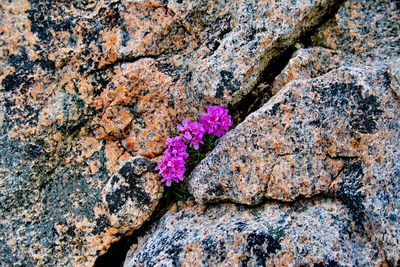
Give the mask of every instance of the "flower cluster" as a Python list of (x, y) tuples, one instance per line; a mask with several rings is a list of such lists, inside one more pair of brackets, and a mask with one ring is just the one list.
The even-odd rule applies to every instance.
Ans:
[(171, 186), (173, 180), (177, 183), (184, 180), (183, 176), (186, 170), (185, 165), (185, 160), (190, 156), (186, 151), (188, 145), (195, 150), (199, 150), (199, 144), (204, 144), (203, 137), (206, 133), (220, 137), (226, 133), (232, 124), (231, 117), (228, 113), (228, 110), (221, 106), (207, 106), (207, 113), (201, 113), (202, 117), (197, 122), (184, 119), (182, 121), (182, 125), (178, 125), (177, 128), (181, 133), (181, 137), (168, 138), (166, 141), (166, 149), (164, 153), (164, 157), (157, 163), (156, 169), (162, 177), (161, 182), (165, 182), (168, 187)]
[(161, 182), (166, 182), (166, 186), (170, 186), (173, 180), (178, 183), (183, 180), (183, 176), (186, 170), (185, 166), (185, 162), (184, 160), (188, 157), (188, 153), (186, 151), (187, 146), (180, 137), (175, 137), (173, 138), (168, 138), (166, 142), (167, 148), (164, 153), (164, 157), (158, 163), (156, 170), (159, 170), (160, 175), (163, 177)]
[(203, 141), (203, 136), (205, 132), (204, 126), (202, 124), (184, 119), (183, 118), (182, 125), (177, 126), (178, 130), (182, 132), (182, 136), (185, 141), (189, 143), (190, 147), (194, 148), (196, 150), (200, 149), (199, 148), (199, 143), (201, 144), (205, 143)]
[(213, 134), (218, 137), (220, 137), (226, 133), (229, 129), (229, 128), (232, 124), (230, 115), (228, 115), (228, 110), (226, 109), (222, 106), (208, 106), (207, 109), (207, 113), (201, 113), (203, 117), (199, 119), (199, 122), (203, 125), (205, 129), (208, 134)]

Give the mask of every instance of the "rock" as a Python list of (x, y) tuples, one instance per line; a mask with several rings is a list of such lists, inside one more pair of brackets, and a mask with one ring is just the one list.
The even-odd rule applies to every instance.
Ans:
[(360, 228), (365, 229), (375, 242), (380, 244), (390, 262), (397, 262), (398, 258), (399, 231), (400, 227), (396, 215), (400, 209), (398, 202), (400, 159), (400, 114), (399, 101), (389, 88), (389, 81), (386, 73), (388, 65), (377, 63), (375, 67), (342, 67), (317, 78), (305, 80), (295, 80), (289, 83), (266, 104), (225, 136), (211, 153), (195, 168), (190, 177), (190, 191), (199, 203), (226, 201), (247, 204), (258, 204), (266, 198), (284, 201), (292, 201), (300, 197), (311, 197), (322, 194), (327, 194), (339, 198), (353, 212), (355, 221)]
[[(0, 183), (0, 212), (6, 218), (1, 222), (0, 249), (6, 264), (23, 265), (92, 265), (97, 256), (105, 252), (111, 243), (134, 230), (148, 217), (153, 208), (138, 212), (129, 200), (136, 195), (134, 188), (116, 188), (110, 182), (122, 183), (125, 178), (113, 174), (127, 164), (125, 160), (139, 155), (152, 158), (163, 152), (165, 138), (176, 134), (176, 126), (183, 117), (192, 118), (207, 104), (235, 105), (257, 82), (263, 70), (271, 60), (321, 23), (339, 0), (255, 1), (160, 1), (156, 0), (134, 1), (62, 1), (15, 0), (2, 2), (0, 9), (0, 123), (0, 172), (3, 178)], [(106, 201), (109, 194), (116, 194), (127, 201), (119, 211), (113, 209), (112, 201)], [(155, 176), (149, 173), (141, 176), (154, 186)], [(149, 197), (152, 207), (157, 196)], [(146, 186), (148, 194), (156, 192)]]
[[(127, 63), (114, 67), (113, 72), (109, 74), (112, 78), (98, 97), (95, 97), (94, 104), (95, 108), (100, 114), (94, 118), (91, 122), (96, 129), (96, 137), (100, 139), (113, 140), (121, 140), (127, 150), (131, 152), (149, 157), (153, 157), (162, 153), (164, 149), (164, 142), (166, 137), (171, 136), (176, 132), (176, 126), (183, 111), (187, 110), (183, 102), (183, 93), (178, 91), (180, 89), (173, 86), (173, 81), (171, 77), (163, 73), (157, 68), (155, 60), (150, 58), (145, 58), (132, 63)], [(183, 105), (180, 109), (176, 107)]]
[(377, 59), (382, 60), (400, 56), (399, 51), (400, 37), (398, 33), (400, 28), (400, 22), (398, 19), (398, 13), (399, 5), (395, 1), (385, 0), (373, 1), (375, 0), (348, 0), (340, 8), (334, 17), (317, 30), (316, 34), (312, 38), (312, 45), (323, 46), (331, 49), (343, 51), (353, 56), (353, 61), (372, 62)]
[[(270, 90), (273, 96), (288, 83), (293, 80), (315, 78), (341, 66), (348, 65), (345, 60), (346, 56), (344, 52), (318, 47), (312, 47), (305, 49), (303, 48), (296, 51), (292, 56), (288, 63), (279, 75), (277, 75), (270, 87)], [(262, 102), (266, 103), (269, 99), (266, 99)]]
[(152, 214), (162, 195), (162, 187), (156, 174), (150, 172), (155, 168), (155, 163), (144, 157), (128, 158), (121, 166), (116, 173), (112, 176), (103, 189), (102, 194), (102, 200), (107, 212), (108, 218), (112, 227), (118, 229), (118, 234), (122, 234), (131, 233), (142, 225)]
[[(375, 138), (383, 144), (397, 141), (389, 133), (398, 134), (399, 129), (395, 127), (398, 116), (397, 106), (398, 102), (388, 90), (385, 72), (372, 68), (340, 68), (318, 78), (307, 80), (296, 80), (288, 84), (266, 104), (223, 138), (219, 144), (202, 163), (195, 168), (190, 178), (190, 188), (197, 201), (204, 202), (227, 200), (245, 204), (256, 204), (261, 202), (265, 194), (271, 198), (287, 201), (293, 200), (299, 196), (309, 197), (316, 194), (327, 191), (330, 184), (344, 166), (343, 157), (369, 157), (383, 149), (370, 138)], [(368, 140), (374, 150), (361, 146)]]
[[(201, 5), (210, 5), (206, 9), (213, 15), (202, 18), (202, 22), (209, 27), (215, 28), (215, 24), (219, 25), (217, 32), (208, 41), (203, 43), (192, 57), (185, 62), (188, 91), (191, 98), (208, 103), (222, 103), (226, 105), (235, 105), (256, 86), (257, 82), (261, 79), (261, 73), (272, 61), (284, 51), (295, 44), (300, 37), (313, 30), (315, 26), (319, 25), (324, 19), (341, 1), (324, 0), (276, 1), (228, 1), (226, 5), (217, 5), (212, 2), (199, 1), (194, 3)], [(170, 8), (180, 15), (181, 9), (175, 10), (175, 6)], [(203, 10), (204, 6), (196, 7), (197, 10)], [(187, 2), (188, 6), (196, 4)], [(218, 19), (219, 23), (214, 22)]]
[(389, 67), (388, 73), (390, 81), (390, 86), (393, 91), (400, 97), (400, 58), (397, 58)]
[[(204, 265), (222, 266), (241, 265), (398, 265), (400, 261), (399, 203), (400, 175), (400, 113), (398, 97), (398, 76), (399, 37), (398, 5), (392, 1), (348, 0), (339, 8), (339, 12), (316, 32), (309, 41), (312, 47), (298, 50), (283, 70), (267, 88), (276, 95), (239, 125), (220, 140), (216, 147), (190, 175), (189, 188), (197, 203), (194, 207), (167, 213), (158, 224), (132, 247), (124, 266), (154, 266), (184, 264), (200, 262)], [(198, 60), (184, 64), (195, 71), (187, 72), (188, 91), (191, 98), (215, 103), (215, 99), (221, 98), (221, 103), (237, 104), (260, 80), (259, 65), (263, 70), (276, 55), (275, 44), (284, 50), (293, 45), (297, 38), (291, 39), (288, 45), (266, 43), (266, 57), (258, 49), (250, 55), (259, 63), (255, 67), (247, 62), (249, 53), (241, 53), (250, 46), (241, 42), (247, 36), (246, 27), (253, 22), (246, 17), (247, 22), (239, 34), (233, 30), (213, 49), (200, 48)], [(230, 204), (212, 204), (216, 202), (230, 202), (259, 206), (253, 207)], [(275, 40), (273, 36), (257, 32), (256, 37)], [(239, 51), (233, 58), (224, 51)], [(219, 84), (225, 81), (224, 91), (218, 92)], [(221, 66), (234, 70), (230, 75)], [(226, 46), (235, 39), (237, 46)], [(285, 10), (284, 4), (273, 9)], [(241, 15), (247, 12), (239, 7)]]
[[(0, 9), (0, 121), (0, 172), (3, 178), (0, 182), (0, 212), (4, 217), (0, 226), (0, 254), (7, 265), (92, 265), (97, 256), (105, 252), (112, 242), (140, 227), (153, 210), (159, 196), (155, 178), (146, 159), (140, 157), (155, 158), (163, 152), (165, 138), (176, 135), (176, 126), (184, 117), (191, 119), (207, 104), (222, 104), (240, 109), (240, 104), (261, 80), (265, 69), (272, 66), (275, 59), (313, 31), (335, 12), (343, 0), (217, 1), (160, 1), (156, 0), (64, 1), (13, 0), (2, 2)], [(339, 20), (344, 16), (347, 21), (354, 10), (362, 10), (363, 4), (372, 10), (367, 17), (391, 30), (384, 33), (370, 29), (367, 41), (375, 41), (383, 56), (396, 54), (397, 40), (394, 4), (382, 1), (384, 7), (388, 7), (390, 16), (381, 16), (385, 9), (366, 1), (342, 6), (340, 15), (324, 26), (324, 31), (318, 31), (314, 42), (333, 49), (342, 49), (348, 45), (343, 41), (331, 44), (326, 36), (334, 27), (346, 41), (345, 27), (353, 24)], [(315, 189), (294, 185), (301, 189), (298, 193), (290, 190), (279, 198), (290, 199), (326, 191), (329, 186), (342, 198), (347, 198), (338, 188), (351, 182), (330, 181), (351, 163), (333, 158), (317, 160), (312, 168), (322, 167), (321, 179)], [(246, 192), (242, 202), (258, 204), (264, 197), (268, 179), (262, 171), (263, 183), (251, 182), (228, 198), (239, 198)], [(317, 66), (316, 58), (329, 50), (297, 53), (313, 60), (316, 71), (304, 71), (310, 78), (337, 67), (336, 57), (326, 57), (326, 65)], [(118, 174), (124, 166), (147, 166), (145, 173), (135, 169), (135, 180)], [(291, 78), (288, 71), (276, 80), (276, 87), (284, 86)], [(391, 237), (397, 232), (393, 227), (391, 234), (378, 237), (392, 246), (397, 242)], [(136, 204), (137, 197), (146, 200), (143, 192), (150, 195), (141, 210)], [(347, 46), (362, 54), (361, 40)], [(282, 156), (281, 166), (289, 165), (290, 155)], [(218, 187), (211, 196), (220, 194), (227, 189)], [(269, 166), (252, 166), (254, 173)], [(391, 85), (395, 84), (394, 73), (391, 66)], [(305, 60), (300, 59), (299, 63), (293, 61), (291, 66), (302, 65)], [(388, 44), (384, 51), (380, 47), (381, 43)], [(241, 163), (236, 162), (234, 168), (241, 168)], [(393, 225), (388, 221), (383, 221), (384, 226)], [(377, 226), (381, 222), (368, 219)], [(386, 40), (378, 42), (382, 35)]]
[[(6, 207), (13, 207), (13, 211), (7, 212), (14, 216), (2, 219), (2, 249), (7, 253), (3, 254), (3, 264), (15, 265), (58, 264), (93, 265), (98, 256), (106, 251), (112, 243), (119, 240), (122, 235), (128, 235), (138, 228), (149, 218), (162, 195), (162, 188), (156, 175), (148, 171), (153, 169), (154, 163), (143, 157), (134, 157), (126, 160), (115, 174), (108, 181), (101, 192), (85, 183), (77, 176), (73, 176), (71, 171), (65, 173), (62, 180), (42, 182), (37, 180), (38, 187), (27, 190), (24, 185), (28, 182), (26, 176), (20, 176), (12, 180), (5, 180), (6, 185), (12, 182), (13, 188), (6, 195), (2, 195), (1, 208), (7, 211)], [(3, 166), (9, 166), (16, 163), (17, 157), (30, 156), (26, 150), (19, 152)], [(103, 196), (103, 204), (96, 201), (97, 195)], [(24, 227), (18, 224), (18, 219), (26, 222)], [(25, 168), (40, 168), (40, 166), (30, 165)], [(35, 179), (34, 175), (27, 178)], [(83, 173), (82, 177), (89, 177)], [(17, 244), (19, 250), (15, 251)], [(99, 168), (94, 164), (94, 168)], [(43, 191), (47, 193), (43, 196)], [(31, 206), (27, 209), (27, 205)]]
[(172, 211), (168, 212), (150, 232), (139, 240), (138, 245), (131, 248), (125, 261), (124, 267), (138, 266), (162, 266), (185, 265), (224, 266), (329, 266), (375, 265), (386, 264), (384, 259), (374, 243), (368, 240), (364, 233), (355, 231), (352, 222), (352, 217), (348, 209), (339, 202), (330, 200), (316, 200), (314, 201), (300, 201), (294, 205), (271, 203), (267, 203), (255, 208), (225, 204), (212, 206), (206, 209), (196, 206), (183, 209), (176, 212)]

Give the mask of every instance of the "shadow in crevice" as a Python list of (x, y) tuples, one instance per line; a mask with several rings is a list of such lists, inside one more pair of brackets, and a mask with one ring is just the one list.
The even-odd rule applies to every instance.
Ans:
[(159, 220), (169, 209), (174, 203), (163, 202), (163, 197), (156, 207), (153, 213), (150, 217), (139, 229), (135, 230), (133, 234), (123, 237), (119, 240), (111, 245), (107, 252), (96, 259), (94, 266), (97, 267), (122, 267), (124, 263), (127, 254), (129, 250), (132, 245), (138, 242), (138, 238), (144, 235), (151, 229), (155, 222), (159, 221)]
[(237, 103), (229, 107), (229, 110), (232, 111), (235, 123), (240, 123), (250, 114), (260, 108), (266, 101), (272, 97), (271, 86), (274, 80), (283, 70), (289, 62), (294, 52), (299, 49), (295, 46), (298, 44), (302, 47), (307, 48), (312, 46), (312, 37), (317, 31), (324, 24), (334, 18), (340, 8), (347, 0), (339, 0), (334, 3), (326, 14), (320, 18), (318, 23), (310, 29), (302, 33), (300, 37), (295, 41), (293, 45), (285, 48), (281, 48), (281, 51), (274, 51), (278, 56), (274, 57), (259, 76), (257, 83), (250, 92), (246, 95)]

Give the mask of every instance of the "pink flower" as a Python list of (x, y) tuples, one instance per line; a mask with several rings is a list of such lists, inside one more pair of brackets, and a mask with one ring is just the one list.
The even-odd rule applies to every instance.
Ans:
[(207, 133), (217, 135), (215, 136), (219, 137), (223, 135), (228, 131), (230, 126), (232, 125), (231, 117), (232, 116), (228, 115), (228, 110), (226, 109), (222, 106), (207, 106), (207, 113), (201, 113), (203, 117), (198, 120), (203, 126), (205, 129)]
[(167, 138), (166, 143), (167, 148), (164, 153), (166, 156), (171, 157), (179, 157), (183, 159), (189, 158), (187, 157), (189, 156), (188, 153), (186, 151), (187, 146), (180, 137), (176, 137), (172, 138)]
[(200, 123), (191, 121), (184, 119), (182, 121), (182, 125), (178, 125), (177, 127), (182, 133), (182, 137), (185, 141), (189, 143), (190, 146), (196, 150), (198, 150), (199, 146), (199, 143), (203, 144), (204, 143), (202, 139), (205, 132), (204, 128)]
[(162, 182), (166, 182), (166, 186), (171, 186), (173, 180), (174, 181), (178, 183), (180, 182), (178, 181), (182, 181), (184, 180), (183, 176), (186, 170), (185, 166), (185, 162), (182, 158), (178, 157), (174, 157), (164, 156), (157, 164), (156, 170), (159, 170), (160, 175), (163, 177), (161, 181)]

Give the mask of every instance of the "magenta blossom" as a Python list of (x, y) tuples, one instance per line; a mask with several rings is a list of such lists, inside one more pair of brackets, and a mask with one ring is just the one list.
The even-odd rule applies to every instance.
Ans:
[(178, 125), (177, 127), (182, 133), (182, 137), (185, 141), (189, 143), (190, 147), (194, 148), (196, 150), (200, 149), (199, 148), (199, 143), (203, 144), (204, 143), (202, 139), (205, 132), (204, 128), (200, 123), (191, 121), (189, 120), (183, 119), (182, 121), (182, 125)]
[(203, 126), (208, 134), (213, 134), (219, 137), (223, 135), (228, 131), (230, 126), (232, 125), (231, 117), (232, 116), (228, 115), (228, 110), (226, 109), (222, 106), (207, 106), (207, 113), (201, 113), (203, 117), (198, 120)]
[(180, 137), (175, 137), (173, 138), (167, 138), (166, 143), (167, 148), (164, 153), (166, 156), (171, 157), (178, 157), (184, 159), (188, 158), (189, 155), (188, 154), (186, 151), (187, 146)]
[(173, 180), (174, 181), (178, 183), (180, 182), (178, 181), (182, 181), (184, 180), (183, 176), (186, 170), (185, 166), (185, 162), (182, 158), (178, 157), (172, 157), (164, 156), (157, 164), (156, 170), (159, 170), (160, 175), (163, 177), (161, 181), (162, 182), (166, 182), (166, 186), (171, 186)]

